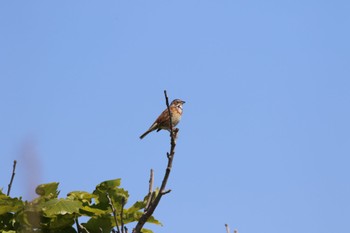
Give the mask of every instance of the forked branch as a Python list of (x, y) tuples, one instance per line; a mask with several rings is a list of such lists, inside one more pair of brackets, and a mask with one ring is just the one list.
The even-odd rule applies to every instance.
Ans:
[(164, 93), (166, 102), (167, 109), (168, 109), (170, 125), (170, 135), (171, 141), (170, 152), (167, 153), (168, 162), (167, 165), (163, 180), (161, 185), (160, 190), (156, 197), (149, 203), (148, 207), (139, 220), (137, 224), (133, 230), (133, 233), (140, 233), (144, 225), (147, 221), (152, 215), (159, 203), (163, 195), (164, 195), (170, 192), (172, 190), (166, 190), (166, 187), (169, 176), (171, 171), (173, 159), (175, 154), (176, 141), (178, 130), (176, 127), (174, 130), (172, 123), (172, 116), (170, 110), (169, 102), (167, 94), (165, 89)]

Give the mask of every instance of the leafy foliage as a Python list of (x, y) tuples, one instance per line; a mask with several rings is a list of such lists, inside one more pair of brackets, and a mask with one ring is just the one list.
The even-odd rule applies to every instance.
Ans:
[[(24, 201), (20, 198), (13, 198), (6, 195), (0, 189), (0, 232), (8, 233), (12, 233), (16, 232), (21, 233), (33, 232), (44, 233), (50, 232), (55, 233), (78, 233), (74, 227), (80, 217), (87, 217), (87, 222), (80, 225), (85, 228), (83, 232), (87, 230), (89, 232), (111, 232), (116, 226), (122, 222), (126, 224), (138, 221), (142, 214), (147, 202), (147, 195), (142, 201), (138, 201), (128, 208), (124, 208), (129, 197), (128, 191), (120, 187), (121, 179), (115, 179), (102, 182), (96, 186), (95, 190), (91, 193), (83, 191), (78, 191), (70, 192), (66, 198), (58, 198), (59, 193), (58, 188), (59, 183), (51, 183), (39, 185), (36, 189), (38, 197), (31, 201)], [(147, 222), (160, 225), (161, 223), (152, 216)], [(111, 206), (115, 209), (116, 221)], [(144, 229), (144, 233), (152, 231)]]

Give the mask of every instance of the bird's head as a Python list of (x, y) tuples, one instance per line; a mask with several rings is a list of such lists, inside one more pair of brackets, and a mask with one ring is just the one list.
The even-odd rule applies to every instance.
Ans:
[(172, 101), (171, 104), (173, 106), (175, 106), (181, 109), (182, 109), (182, 107), (185, 102), (185, 101), (178, 99), (176, 99)]

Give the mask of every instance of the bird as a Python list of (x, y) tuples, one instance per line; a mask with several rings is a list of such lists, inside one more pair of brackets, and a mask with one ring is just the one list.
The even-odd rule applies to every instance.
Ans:
[[(146, 132), (141, 135), (139, 139), (143, 139), (146, 135), (155, 130), (158, 132), (158, 131), (163, 130), (161, 129), (170, 131), (170, 124), (169, 113), (168, 109), (165, 109), (159, 116)], [(174, 127), (178, 124), (181, 119), (182, 114), (183, 110), (183, 105), (185, 101), (178, 99), (174, 99), (169, 106), (172, 118), (172, 126)]]

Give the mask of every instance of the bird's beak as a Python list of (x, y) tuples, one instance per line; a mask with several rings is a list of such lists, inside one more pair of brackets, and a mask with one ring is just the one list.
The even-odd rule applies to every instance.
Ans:
[(187, 103), (184, 101), (182, 101), (182, 104)]

